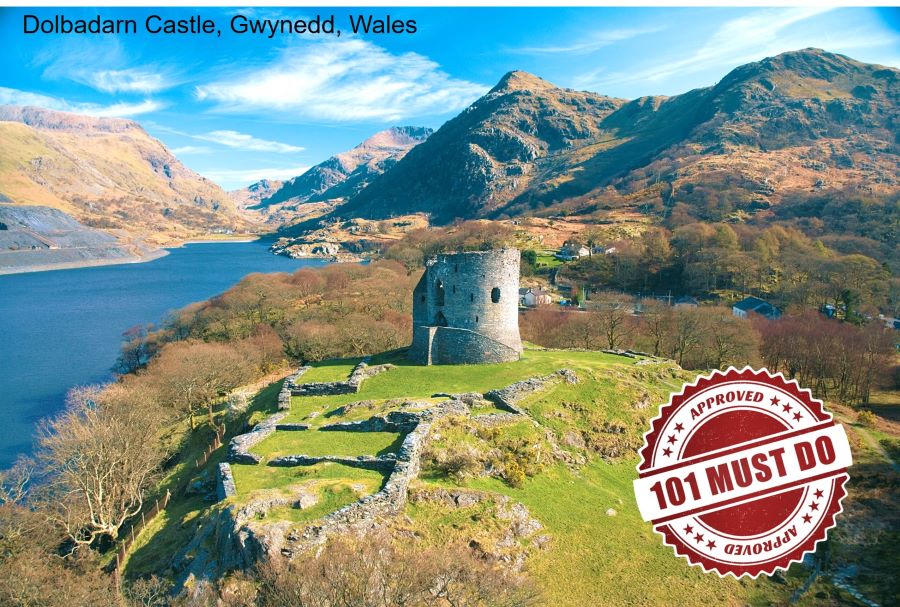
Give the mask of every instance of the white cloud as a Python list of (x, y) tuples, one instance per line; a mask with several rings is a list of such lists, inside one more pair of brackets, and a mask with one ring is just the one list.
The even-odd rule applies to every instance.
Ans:
[(193, 135), (195, 139), (207, 141), (219, 144), (227, 147), (251, 151), (271, 152), (280, 153), (293, 153), (303, 151), (304, 148), (275, 141), (265, 140), (256, 138), (250, 135), (231, 130), (218, 130), (202, 135)]
[(91, 71), (77, 75), (78, 79), (98, 90), (109, 93), (153, 93), (169, 88), (175, 84), (161, 73), (143, 69), (130, 68), (132, 69)]
[(233, 112), (278, 111), (309, 118), (340, 121), (369, 120), (395, 121), (405, 117), (435, 115), (458, 111), (487, 91), (489, 87), (452, 77), (442, 71), (437, 63), (417, 53), (392, 54), (383, 48), (359, 38), (340, 41), (320, 41), (286, 49), (274, 63), (197, 87), (196, 92), (198, 99), (216, 103), (219, 110)]
[(309, 166), (261, 168), (247, 169), (212, 169), (198, 172), (227, 189), (233, 189), (245, 186), (263, 179), (284, 180), (300, 175), (309, 169)]
[(616, 73), (605, 75), (602, 69), (583, 75), (575, 80), (574, 87), (598, 90), (624, 84), (661, 81), (673, 76), (693, 73), (717, 66), (734, 66), (789, 50), (795, 50), (809, 45), (792, 46), (788, 40), (778, 37), (781, 31), (795, 24), (820, 15), (834, 8), (804, 7), (784, 9), (764, 9), (727, 21), (698, 49), (691, 55), (668, 62), (659, 62), (646, 69), (639, 69), (626, 73)]
[(206, 146), (195, 146), (188, 145), (180, 147), (171, 149), (171, 152), (176, 155), (201, 154), (205, 154), (213, 151), (212, 149)]
[(128, 117), (157, 111), (165, 107), (163, 103), (149, 99), (140, 102), (128, 103), (116, 103), (108, 105), (102, 105), (93, 103), (71, 102), (67, 100), (10, 88), (0, 87), (0, 104), (6, 104), (26, 106), (35, 106), (49, 109), (99, 117)]
[(659, 26), (644, 28), (628, 28), (598, 31), (578, 41), (568, 45), (552, 46), (524, 47), (509, 50), (509, 52), (520, 54), (586, 54), (607, 46), (643, 35), (662, 31), (666, 27)]
[(88, 115), (100, 117), (128, 117), (157, 111), (164, 108), (166, 104), (150, 99), (143, 100), (145, 101), (134, 103), (117, 103), (106, 106), (99, 106), (87, 105), (80, 109), (70, 110)]
[(42, 76), (47, 79), (56, 80), (68, 80), (82, 84), (106, 93), (143, 94), (155, 93), (173, 87), (181, 82), (172, 75), (179, 70), (157, 65), (147, 65), (133, 66), (120, 41), (116, 39), (90, 40), (80, 39), (76, 42), (67, 40), (47, 48), (35, 56), (33, 63), (38, 66), (43, 66)]

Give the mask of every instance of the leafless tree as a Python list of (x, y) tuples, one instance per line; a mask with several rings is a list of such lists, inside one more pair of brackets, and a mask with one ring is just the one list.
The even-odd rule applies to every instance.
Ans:
[(594, 316), (606, 343), (607, 348), (613, 350), (620, 348), (626, 340), (631, 332), (632, 327), (631, 318), (633, 308), (627, 298), (613, 295), (608, 295), (599, 298), (593, 305), (590, 313)]
[(210, 426), (214, 425), (213, 410), (216, 400), (222, 393), (237, 387), (251, 378), (252, 370), (246, 358), (231, 345), (219, 343), (189, 342), (178, 342), (167, 345), (151, 364), (149, 370), (154, 375), (160, 400), (170, 407), (188, 416), (191, 430), (195, 428), (195, 416), (198, 410), (206, 409)]
[(47, 517), (65, 533), (75, 547), (91, 544), (103, 537), (114, 540), (125, 522), (140, 511), (163, 455), (159, 437), (159, 422), (154, 411), (141, 407), (119, 406), (104, 403), (102, 388), (90, 387), (70, 391), (67, 410), (39, 427), (37, 457), (46, 481), (43, 486), (48, 498)]

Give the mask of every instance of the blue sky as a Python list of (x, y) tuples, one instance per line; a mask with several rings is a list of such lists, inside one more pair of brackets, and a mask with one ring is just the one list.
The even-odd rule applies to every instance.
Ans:
[[(899, 9), (809, 8), (571, 8), (567, 9), (489, 8), (316, 9), (312, 8), (179, 9), (22, 9), (0, 8), (4, 68), (0, 74), (0, 103), (28, 104), (88, 114), (133, 118), (166, 144), (188, 166), (231, 190), (265, 177), (286, 179), (392, 125), (439, 126), (488, 90), (510, 69), (526, 70), (562, 86), (627, 98), (658, 94), (671, 95), (715, 83), (736, 66), (781, 52), (814, 46), (865, 61), (900, 67), (900, 13)], [(141, 25), (137, 35), (23, 35), (23, 14), (46, 18), (60, 13), (71, 19), (95, 17), (99, 12), (103, 18), (133, 18)], [(258, 36), (232, 34), (228, 24), (235, 13), (258, 18), (298, 18), (333, 14), (343, 36)], [(183, 20), (195, 14), (215, 20), (223, 35), (152, 36), (141, 31), (148, 14)], [(347, 15), (360, 13), (417, 21), (418, 32), (411, 35), (350, 35)]]

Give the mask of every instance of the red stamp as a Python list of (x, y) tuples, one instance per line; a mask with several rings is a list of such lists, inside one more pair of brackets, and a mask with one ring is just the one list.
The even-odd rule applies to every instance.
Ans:
[(785, 568), (816, 548), (841, 512), (848, 467), (853, 463), (845, 431), (807, 390), (782, 376), (746, 368), (703, 376), (672, 397), (653, 420), (640, 453), (642, 457), (634, 487), (640, 513), (678, 554), (707, 571), (738, 577), (772, 573), (779, 568)]

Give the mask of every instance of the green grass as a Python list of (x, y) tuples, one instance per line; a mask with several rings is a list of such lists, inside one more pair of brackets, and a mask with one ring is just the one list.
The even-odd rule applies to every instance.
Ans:
[(474, 415), (503, 414), (506, 414), (510, 412), (499, 408), (488, 403), (483, 406), (478, 406), (470, 407), (471, 414)]
[[(266, 518), (301, 523), (312, 521), (323, 517), (332, 512), (357, 501), (362, 497), (378, 491), (367, 486), (364, 491), (341, 482), (323, 484), (318, 489), (319, 501), (311, 507), (303, 509), (299, 509), (286, 506), (281, 506), (274, 508), (267, 513)], [(362, 483), (353, 483), (358, 486)]]
[(356, 358), (340, 359), (329, 360), (313, 363), (312, 368), (307, 371), (298, 379), (298, 383), (331, 382), (347, 380), (356, 365), (362, 360), (360, 356)]
[(560, 266), (563, 262), (554, 256), (554, 252), (538, 252), (536, 260), (536, 267), (541, 268), (547, 268), (551, 269)]
[(380, 455), (396, 451), (404, 438), (403, 434), (388, 432), (354, 432), (310, 430), (306, 431), (284, 431), (276, 432), (252, 448), (252, 452), (265, 458), (263, 463), (277, 457), (302, 454), (312, 456), (332, 455), (337, 456)]
[(595, 352), (546, 351), (529, 349), (524, 351), (521, 359), (515, 362), (481, 365), (456, 365), (426, 366), (416, 365), (406, 359), (404, 351), (395, 351), (373, 357), (372, 364), (389, 363), (396, 365), (394, 369), (366, 380), (357, 394), (311, 397), (296, 397), (292, 399), (292, 410), (286, 421), (301, 421), (313, 410), (327, 411), (346, 403), (364, 400), (380, 400), (396, 398), (420, 399), (428, 397), (437, 392), (455, 393), (472, 391), (483, 392), (502, 387), (533, 376), (547, 374), (563, 368), (571, 368), (577, 371), (612, 365), (631, 366), (635, 360), (617, 356)]
[(323, 463), (312, 466), (302, 466), (289, 468), (234, 464), (231, 466), (237, 490), (236, 502), (242, 503), (258, 492), (279, 491), (287, 495), (291, 492), (289, 488), (322, 481), (329, 486), (342, 483), (348, 486), (354, 484), (364, 484), (370, 494), (379, 490), (388, 476), (381, 472), (356, 468), (334, 463)]
[[(525, 568), (544, 591), (545, 604), (570, 607), (679, 605), (766, 605), (787, 591), (766, 581), (742, 582), (705, 573), (675, 555), (641, 518), (633, 499), (632, 480), (636, 477), (634, 460), (611, 464), (596, 460), (575, 473), (562, 466), (555, 467), (527, 481), (523, 488), (517, 489), (491, 478), (474, 479), (464, 483), (467, 487), (506, 495), (524, 504), (552, 538), (547, 548), (534, 551)], [(449, 542), (463, 530), (464, 537), (496, 522), (482, 519), (478, 512), (452, 511), (441, 514), (433, 512), (434, 506), (411, 505), (406, 511), (416, 524), (424, 527), (422, 535), (438, 542)], [(787, 575), (791, 586), (798, 585), (808, 572), (801, 566), (794, 566)], [(607, 516), (606, 511), (611, 508), (616, 511), (616, 516)]]

